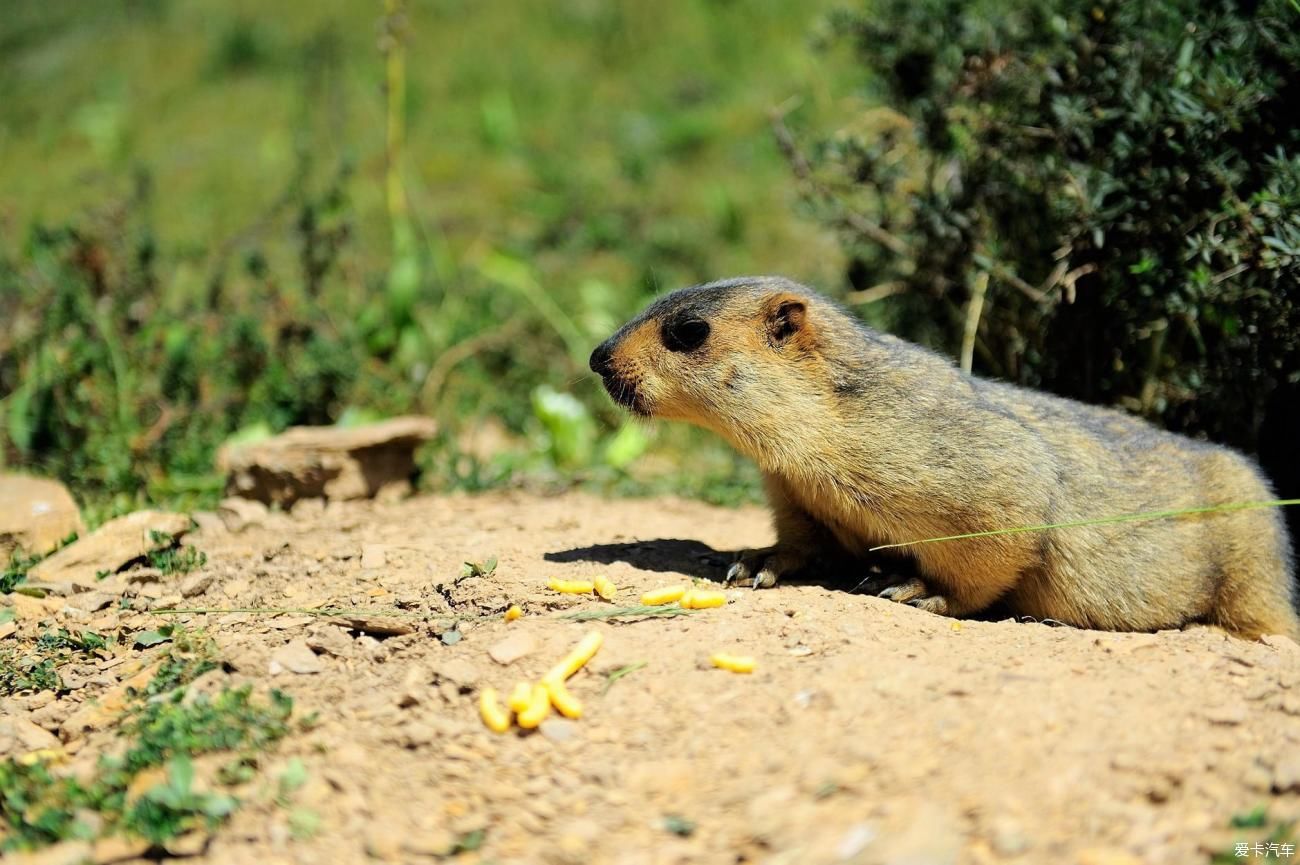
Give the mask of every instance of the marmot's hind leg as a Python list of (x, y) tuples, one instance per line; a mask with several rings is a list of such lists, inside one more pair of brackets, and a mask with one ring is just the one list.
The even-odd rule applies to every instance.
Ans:
[(1241, 637), (1255, 639), (1267, 634), (1281, 634), (1300, 641), (1300, 622), (1287, 586), (1283, 584), (1286, 576), (1252, 573), (1233, 579), (1225, 579), (1209, 617), (1210, 621)]

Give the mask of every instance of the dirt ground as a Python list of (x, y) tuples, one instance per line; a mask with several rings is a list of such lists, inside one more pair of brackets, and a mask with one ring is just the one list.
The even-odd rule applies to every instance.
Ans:
[[(233, 534), (211, 519), (189, 540), (206, 553), (211, 584), (183, 604), (200, 609), (364, 607), (415, 627), (412, 633), (377, 639), (302, 612), (185, 614), (177, 618), (213, 633), (234, 670), (218, 676), (273, 685), (292, 695), (299, 715), (318, 714), (316, 727), (285, 739), (266, 771), (297, 757), (308, 778), (289, 803), (253, 800), (220, 829), (194, 863), (425, 862), (469, 841), (456, 861), (516, 863), (1079, 863), (1201, 863), (1269, 830), (1228, 828), (1231, 817), (1267, 805), (1271, 826), (1300, 818), (1300, 648), (1284, 638), (1249, 644), (1205, 628), (1151, 635), (1092, 632), (1035, 623), (952, 620), (825, 585), (782, 585), (770, 590), (733, 589), (726, 606), (675, 618), (582, 622), (563, 619), (564, 612), (608, 608), (600, 599), (559, 595), (546, 587), (546, 578), (610, 577), (620, 588), (617, 604), (635, 604), (641, 592), (690, 578), (719, 578), (733, 550), (771, 542), (767, 515), (759, 508), (728, 510), (672, 499), (607, 501), (576, 493), (550, 498), (515, 493), (417, 498), (393, 504), (304, 504)], [(592, 628), (604, 633), (604, 647), (569, 686), (586, 708), (578, 721), (551, 720), (532, 734), (488, 732), (476, 711), (479, 689), (536, 679)], [(749, 676), (709, 668), (706, 658), (718, 649), (755, 656), (758, 669)], [(496, 556), (494, 573), (457, 580), (462, 563)], [(290, 816), (305, 809), (319, 818), (310, 837), (292, 831)], [(526, 616), (508, 624), (500, 615), (512, 603)]]

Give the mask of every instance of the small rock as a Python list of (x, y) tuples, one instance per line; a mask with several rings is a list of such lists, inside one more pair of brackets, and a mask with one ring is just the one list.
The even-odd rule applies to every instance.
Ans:
[(259, 525), (266, 520), (269, 514), (269, 510), (266, 505), (259, 501), (253, 501), (246, 498), (231, 497), (223, 500), (220, 504), (217, 513), (228, 531), (235, 533), (241, 532), (249, 527)]
[(333, 626), (318, 624), (311, 627), (305, 635), (305, 640), (308, 646), (314, 651), (331, 655), (335, 657), (347, 657), (351, 654), (353, 647), (353, 640), (343, 631)]
[(45, 729), (29, 720), (17, 717), (0, 717), (0, 756), (19, 756), (33, 751), (58, 747), (59, 739)]
[(175, 610), (181, 606), (183, 599), (181, 595), (175, 593), (162, 595), (152, 601), (149, 606), (150, 610)]
[(210, 535), (217, 535), (225, 533), (229, 530), (218, 513), (210, 511), (197, 511), (191, 513), (191, 518), (201, 531)]
[(1233, 726), (1243, 723), (1247, 718), (1247, 713), (1245, 708), (1239, 704), (1229, 703), (1206, 709), (1205, 716), (1211, 723), (1226, 726)]
[(60, 729), (76, 707), (70, 700), (55, 700), (33, 711), (29, 716), (31, 721), (46, 730), (52, 733)]
[(526, 631), (516, 630), (508, 636), (495, 644), (488, 649), (489, 656), (497, 663), (507, 666), (530, 654), (536, 650), (536, 639)]
[(107, 608), (119, 600), (120, 595), (107, 592), (88, 592), (77, 595), (67, 605), (88, 612), (97, 612)]
[(72, 534), (83, 534), (85, 529), (75, 501), (65, 486), (57, 481), (17, 474), (0, 474), (0, 561), (7, 563), (17, 549), (32, 555), (45, 555), (53, 550)]
[(429, 685), (431, 678), (427, 670), (422, 666), (417, 664), (410, 667), (404, 676), (401, 690), (398, 699), (398, 706), (404, 708), (425, 702), (430, 692)]
[(189, 598), (202, 594), (212, 585), (215, 579), (215, 575), (211, 573), (197, 573), (189, 576), (182, 580), (179, 587), (182, 597)]
[(404, 834), (394, 826), (376, 825), (372, 824), (366, 832), (365, 848), (368, 855), (382, 861), (400, 861), (402, 857), (401, 841)]
[(995, 851), (1005, 857), (1013, 857), (1023, 853), (1030, 845), (1019, 822), (1009, 817), (998, 817), (992, 822), (990, 836), (991, 843)]
[(191, 831), (166, 841), (163, 846), (169, 855), (175, 857), (192, 857), (203, 853), (207, 847), (211, 836), (203, 832), (197, 831)]
[(388, 648), (381, 642), (373, 637), (364, 634), (355, 639), (355, 644), (361, 651), (365, 657), (374, 662), (379, 663), (386, 661), (389, 653)]
[(1281, 759), (1274, 768), (1272, 779), (1272, 788), (1275, 793), (1282, 794), (1290, 792), (1300, 792), (1300, 754), (1292, 754)]
[(303, 639), (297, 639), (290, 642), (273, 653), (269, 666), (269, 672), (273, 675), (286, 671), (297, 674), (316, 674), (321, 672), (325, 669), (325, 665), (311, 649)]
[(40, 621), (61, 610), (64, 602), (56, 598), (36, 598), (14, 592), (8, 597), (16, 618), (20, 620)]
[(33, 567), (29, 573), (32, 578), (48, 582), (68, 581), (95, 588), (99, 574), (116, 572), (128, 563), (170, 542), (154, 541), (154, 533), (171, 538), (179, 537), (190, 529), (190, 520), (188, 515), (147, 510), (133, 513), (111, 520), (87, 536), (60, 550)]
[(1291, 654), (1300, 654), (1300, 645), (1296, 641), (1285, 635), (1265, 635), (1260, 638), (1260, 642), (1282, 653)]
[(35, 852), (13, 853), (5, 855), (6, 865), (83, 865), (87, 862), (100, 860), (92, 860), (92, 845), (86, 841), (62, 841)]
[(409, 488), (409, 479), (415, 469), (414, 449), (434, 435), (437, 427), (433, 420), (421, 417), (405, 417), (356, 427), (296, 427), (269, 439), (221, 447), (217, 457), (217, 467), (227, 475), (227, 491), (230, 495), (289, 507), (302, 498), (340, 500), (372, 498), (390, 486), (400, 491)]
[(225, 582), (221, 587), (222, 593), (231, 599), (235, 599), (248, 592), (251, 587), (251, 583), (248, 579), (238, 578)]
[(470, 662), (462, 658), (455, 658), (443, 662), (436, 667), (433, 672), (433, 678), (435, 682), (442, 681), (452, 683), (460, 689), (465, 691), (472, 690), (480, 677), (480, 671)]
[(876, 838), (876, 832), (868, 823), (858, 823), (851, 827), (836, 846), (836, 857), (843, 861), (856, 861), (869, 844)]
[(541, 723), (538, 729), (544, 737), (555, 743), (563, 743), (571, 741), (576, 737), (578, 730), (578, 725), (572, 721), (564, 718), (551, 717)]
[(17, 627), (13, 621), (0, 623), (0, 639), (4, 639), (9, 637), (16, 633)]
[(94, 842), (93, 863), (112, 863), (143, 858), (152, 845), (149, 841), (140, 839), (117, 836), (98, 837)]
[(377, 544), (363, 544), (361, 549), (360, 566), (364, 569), (372, 569), (383, 568), (386, 564), (386, 550), (385, 546)]
[(435, 827), (421, 830), (411, 833), (402, 840), (402, 847), (405, 852), (412, 855), (434, 858), (442, 858), (448, 856), (455, 847), (457, 842), (455, 837), (448, 829), (441, 827)]

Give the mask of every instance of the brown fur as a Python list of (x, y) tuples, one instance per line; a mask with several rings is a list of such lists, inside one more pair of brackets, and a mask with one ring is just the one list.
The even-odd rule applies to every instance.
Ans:
[[(1270, 486), (1250, 460), (1234, 451), (1163, 432), (1129, 415), (967, 375), (933, 352), (871, 330), (808, 288), (777, 278), (748, 278), (683, 289), (659, 300), (594, 352), (591, 363), (616, 401), (643, 416), (684, 420), (715, 431), (759, 463), (774, 514), (778, 544), (743, 556), (727, 575), (764, 586), (820, 560), (862, 560), (870, 546), (979, 531), (1274, 498)], [(1148, 631), (1206, 621), (1248, 638), (1276, 632), (1300, 637), (1294, 594), (1291, 552), (1280, 511), (1272, 508), (1014, 534), (906, 547), (920, 575), (873, 585), (884, 597), (953, 616), (975, 614), (1000, 601), (1016, 613), (1101, 629)], [(691, 327), (679, 323), (707, 326), (707, 338), (690, 346)]]

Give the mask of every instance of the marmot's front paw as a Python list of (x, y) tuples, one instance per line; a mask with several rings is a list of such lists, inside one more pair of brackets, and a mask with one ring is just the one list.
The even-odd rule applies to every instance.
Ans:
[[(912, 577), (888, 587), (878, 592), (879, 597), (900, 603), (904, 603), (935, 614), (944, 615), (948, 613), (949, 605), (945, 596), (932, 594), (924, 581), (916, 577)], [(871, 592), (873, 587), (868, 585), (867, 591)]]
[(737, 561), (730, 566), (724, 578), (724, 584), (729, 585), (734, 582), (751, 582), (752, 588), (765, 588), (774, 586), (780, 578), (799, 570), (806, 562), (806, 556), (775, 546), (741, 553)]

